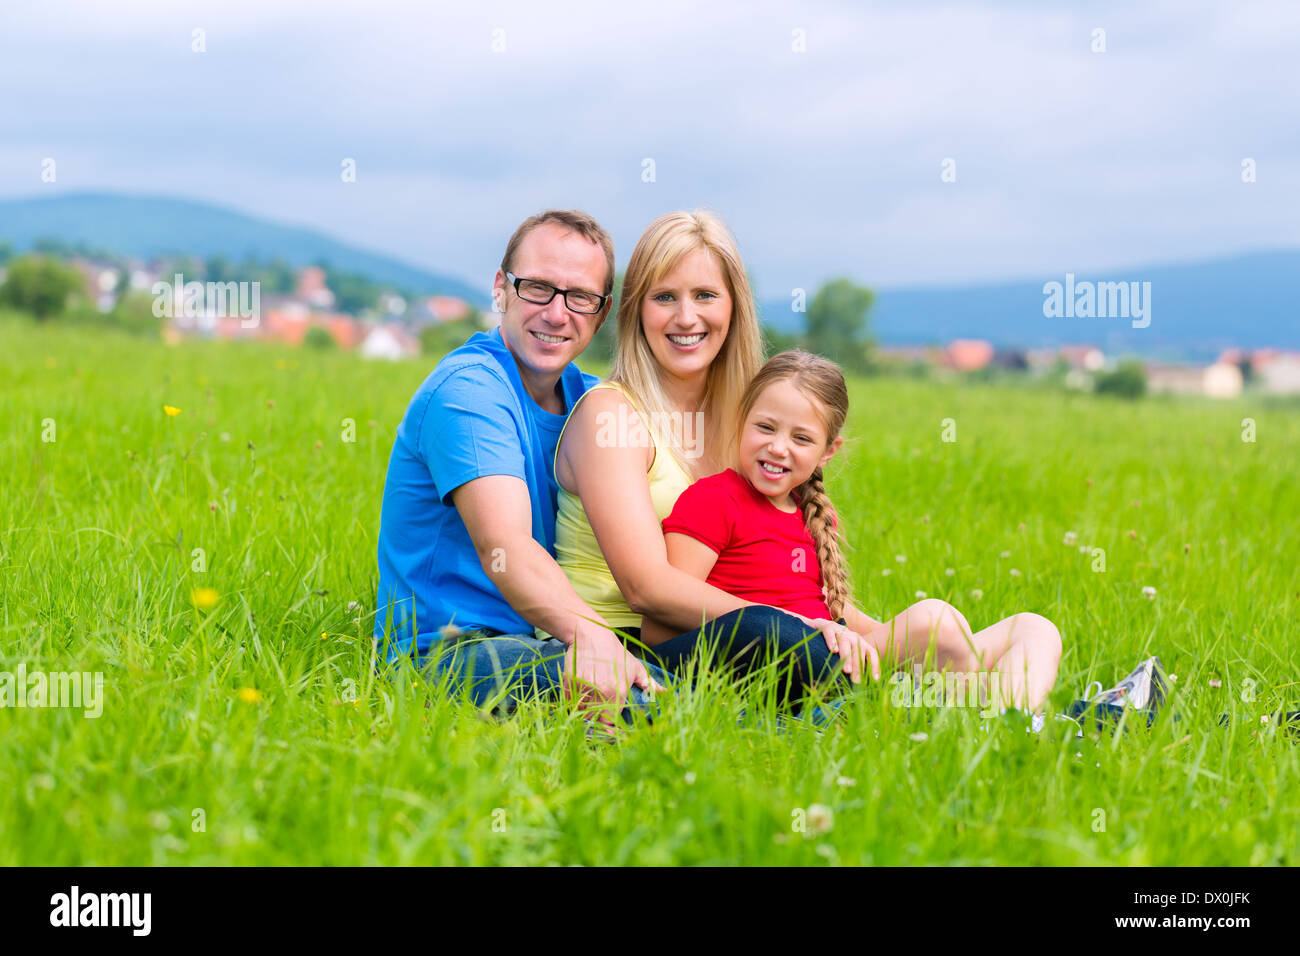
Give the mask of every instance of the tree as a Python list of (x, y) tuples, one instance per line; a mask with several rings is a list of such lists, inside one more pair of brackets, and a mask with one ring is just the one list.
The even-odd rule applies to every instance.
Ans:
[(481, 331), (481, 327), (469, 318), (440, 323), (431, 323), (422, 327), (419, 332), (422, 354), (439, 357), (464, 344), (475, 332)]
[(596, 333), (584, 354), (584, 360), (598, 364), (612, 364), (617, 344), (617, 313), (623, 281), (623, 274), (616, 274), (612, 290), (612, 296), (609, 313)]
[(804, 343), (801, 337), (794, 333), (784, 332), (770, 325), (764, 324), (761, 328), (763, 344), (763, 354), (766, 359), (782, 352), (804, 347)]
[(71, 293), (84, 291), (84, 280), (80, 273), (52, 259), (39, 256), (25, 256), (15, 260), (9, 265), (5, 282), (0, 288), (0, 303), (31, 314), (37, 319), (42, 321), (62, 312)]
[(851, 369), (862, 371), (868, 367), (868, 353), (872, 345), (867, 333), (867, 316), (874, 300), (874, 294), (870, 289), (856, 285), (850, 279), (840, 277), (825, 283), (818, 291), (809, 305), (806, 317), (806, 342), (809, 350), (837, 361)]
[(336, 348), (337, 344), (333, 336), (322, 326), (313, 326), (306, 331), (303, 342), (305, 347), (317, 350), (332, 350)]
[(1145, 394), (1147, 388), (1145, 367), (1141, 361), (1127, 360), (1120, 363), (1114, 371), (1100, 375), (1096, 379), (1094, 391), (1099, 394), (1111, 394), (1132, 400), (1139, 398)]

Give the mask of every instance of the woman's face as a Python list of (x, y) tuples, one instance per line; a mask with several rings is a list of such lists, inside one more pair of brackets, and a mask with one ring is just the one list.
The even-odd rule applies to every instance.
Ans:
[(729, 330), (732, 312), (732, 300), (719, 262), (706, 248), (698, 248), (682, 258), (678, 264), (648, 289), (641, 303), (641, 325), (655, 358), (668, 375), (687, 381), (703, 377), (721, 349)]

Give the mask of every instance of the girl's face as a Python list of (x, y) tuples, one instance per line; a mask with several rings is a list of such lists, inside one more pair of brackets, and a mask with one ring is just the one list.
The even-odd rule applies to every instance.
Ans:
[(678, 379), (692, 380), (705, 374), (721, 349), (729, 329), (732, 311), (732, 301), (720, 264), (706, 248), (698, 248), (682, 258), (677, 265), (649, 288), (641, 304), (641, 325), (655, 358), (668, 374)]
[(788, 511), (793, 507), (792, 490), (807, 481), (815, 469), (830, 460), (844, 441), (840, 436), (828, 443), (824, 411), (816, 400), (802, 391), (789, 378), (771, 383), (757, 397), (742, 427), (739, 444), (741, 474), (777, 507)]

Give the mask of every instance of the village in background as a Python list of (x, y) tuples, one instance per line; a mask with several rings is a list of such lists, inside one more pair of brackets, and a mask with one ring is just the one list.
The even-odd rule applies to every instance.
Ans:
[[(144, 260), (94, 255), (57, 242), (45, 242), (31, 254), (16, 258), (0, 243), (0, 306), (31, 314), (37, 319), (115, 326), (160, 337), (171, 346), (190, 338), (259, 341), (297, 347), (351, 351), (366, 359), (393, 360), (439, 356), (464, 342), (473, 332), (496, 327), (500, 317), (454, 295), (423, 295), (377, 283), (357, 274), (331, 270), (324, 264), (293, 268), (280, 261), (233, 264), (221, 258)], [(824, 286), (809, 304), (805, 334), (780, 332), (765, 324), (768, 352), (800, 345), (837, 359), (849, 369), (867, 374), (903, 374), (921, 378), (985, 380), (1012, 378), (1049, 381), (1069, 390), (1108, 392), (1133, 399), (1149, 392), (1232, 398), (1245, 394), (1300, 395), (1300, 350), (1225, 348), (1214, 362), (1177, 364), (1106, 354), (1099, 346), (1085, 342), (1040, 349), (1006, 347), (989, 340), (964, 339), (922, 344), (885, 344), (872, 341), (869, 332), (871, 292), (839, 278)], [(171, 287), (177, 275), (187, 282), (258, 284), (258, 314), (253, 322), (230, 306), (184, 309), (182, 290)], [(613, 356), (613, 312), (586, 357), (605, 364)], [(174, 301), (159, 316), (160, 282)]]

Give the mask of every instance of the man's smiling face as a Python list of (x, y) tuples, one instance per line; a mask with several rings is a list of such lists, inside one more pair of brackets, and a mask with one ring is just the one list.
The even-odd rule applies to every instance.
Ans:
[[(494, 296), (498, 309), (502, 310), (501, 329), (503, 338), (514, 357), (529, 390), (557, 378), (566, 366), (585, 350), (608, 313), (608, 303), (596, 314), (577, 313), (568, 307), (562, 294), (557, 293), (548, 304), (542, 305), (522, 299), (503, 271), (498, 270), (494, 285)], [(556, 288), (590, 292), (599, 297), (605, 290), (607, 263), (602, 247), (561, 224), (545, 223), (531, 230), (521, 241), (510, 265), (513, 276), (545, 282)]]

